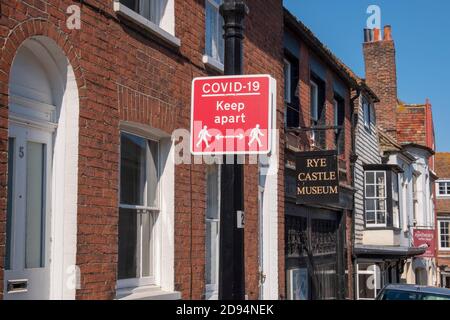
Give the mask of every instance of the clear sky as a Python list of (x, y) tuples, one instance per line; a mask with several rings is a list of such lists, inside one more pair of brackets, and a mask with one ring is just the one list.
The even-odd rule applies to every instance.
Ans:
[(398, 93), (399, 98), (407, 103), (424, 103), (428, 97), (433, 105), (433, 110), (437, 147), (438, 151), (445, 151), (450, 152), (450, 0), (444, 0), (295, 0), (284, 0), (285, 7), (295, 15), (314, 32), (316, 36), (361, 77), (364, 77), (364, 64), (362, 52), (363, 32), (369, 16), (366, 12), (369, 5), (378, 5), (381, 10), (381, 27), (387, 24), (391, 25), (397, 53)]

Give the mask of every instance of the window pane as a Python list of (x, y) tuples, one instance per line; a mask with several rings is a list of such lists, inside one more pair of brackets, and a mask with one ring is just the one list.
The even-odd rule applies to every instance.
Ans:
[(392, 182), (393, 192), (392, 194), (393, 200), (399, 200), (399, 187), (398, 176), (397, 174), (393, 172), (392, 175)]
[(138, 265), (139, 253), (139, 244), (138, 234), (139, 222), (136, 210), (119, 208), (119, 243), (118, 266), (118, 278), (121, 279), (135, 278), (139, 277)]
[(12, 253), (11, 247), (12, 243), (12, 228), (13, 208), (14, 178), (14, 161), (15, 139), (13, 138), (9, 138), (8, 143), (8, 188), (7, 209), (6, 232), (6, 248), (5, 265), (5, 269), (7, 270), (11, 269)]
[(365, 205), (366, 212), (367, 211), (371, 211), (375, 210), (375, 206), (376, 200), (366, 200)]
[(376, 183), (379, 185), (384, 185), (385, 183), (385, 172), (376, 172)]
[(140, 2), (140, 8), (139, 12), (142, 16), (151, 21), (154, 22), (154, 21), (151, 14), (152, 13), (151, 6), (151, 2), (154, 2), (151, 0), (139, 0)]
[(139, 13), (139, 0), (120, 0), (120, 3), (125, 5), (125, 6), (138, 13)]
[(206, 284), (217, 284), (218, 275), (219, 251), (219, 236), (220, 224), (219, 219), (220, 217), (219, 212), (220, 208), (219, 199), (219, 168), (216, 164), (208, 168), (207, 177), (207, 197), (206, 220)]
[(366, 175), (366, 184), (374, 184), (375, 182), (374, 176), (375, 178), (375, 173), (373, 172), (367, 172), (365, 173)]
[(142, 277), (148, 277), (153, 275), (153, 268), (154, 246), (153, 237), (152, 237), (154, 225), (157, 217), (157, 213), (153, 212), (148, 212), (150, 213), (139, 215), (141, 216), (142, 238)]
[(206, 1), (206, 15), (205, 19), (206, 24), (205, 29), (206, 33), (205, 44), (205, 54), (213, 58), (212, 45), (214, 33), (214, 10), (213, 6), (208, 2), (210, 1)]
[(375, 212), (373, 211), (367, 211), (366, 214), (366, 223), (369, 224), (375, 224), (376, 220), (375, 222)]
[(444, 183), (439, 183), (439, 193), (444, 195), (446, 191), (446, 184)]
[(206, 221), (206, 233), (207, 231), (206, 238), (206, 284), (217, 284), (219, 256), (218, 254), (219, 242), (219, 221)]
[(371, 198), (375, 197), (375, 186), (373, 185), (366, 185), (366, 197), (370, 197)]
[(380, 200), (376, 201), (377, 206), (376, 210), (377, 208), (377, 211), (385, 211), (386, 209), (386, 201), (384, 200)]
[(147, 201), (147, 206), (157, 208), (159, 204), (159, 194), (158, 190), (159, 182), (159, 162), (158, 151), (159, 147), (157, 142), (152, 141), (148, 140), (148, 162), (147, 169), (148, 167), (147, 186), (147, 192), (148, 196)]
[(310, 93), (311, 113), (311, 118), (315, 121), (319, 120), (318, 119), (318, 88), (316, 84), (312, 83), (311, 84), (310, 89)]
[(364, 299), (371, 299), (375, 298), (375, 290), (374, 275), (366, 274), (358, 274), (358, 276), (359, 298)]
[(218, 166), (213, 166), (208, 170), (207, 179), (207, 219), (219, 219), (218, 190), (219, 189), (218, 184)]
[(147, 149), (146, 146), (146, 140), (142, 138), (133, 135), (122, 133), (121, 136), (121, 160), (120, 201), (122, 204), (135, 205), (144, 205), (144, 196), (146, 172), (145, 163)]
[(384, 198), (386, 195), (385, 189), (385, 185), (383, 184), (381, 185), (377, 185), (376, 192), (376, 197), (379, 198)]
[(291, 74), (291, 70), (290, 63), (286, 61), (285, 60), (284, 67), (284, 84), (285, 82), (284, 91), (284, 99), (286, 102), (290, 102), (291, 98), (291, 92), (290, 84)]
[(27, 190), (26, 199), (26, 253), (25, 268), (37, 268), (44, 267), (45, 218), (45, 164), (46, 160), (45, 153), (46, 147), (43, 143), (27, 142), (27, 149), (26, 160), (27, 164), (26, 171)]
[(384, 224), (386, 223), (385, 216), (385, 212), (377, 212), (377, 224)]

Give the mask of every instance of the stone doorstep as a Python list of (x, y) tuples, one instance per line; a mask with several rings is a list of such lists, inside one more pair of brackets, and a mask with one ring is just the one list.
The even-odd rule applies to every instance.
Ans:
[(117, 291), (116, 300), (181, 300), (181, 293), (176, 291), (172, 292), (163, 290), (157, 286), (143, 286), (145, 287), (132, 288), (118, 289)]

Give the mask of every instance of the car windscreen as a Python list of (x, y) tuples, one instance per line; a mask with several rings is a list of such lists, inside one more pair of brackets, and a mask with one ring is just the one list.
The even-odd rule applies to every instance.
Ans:
[(413, 292), (397, 290), (385, 290), (381, 298), (381, 300), (450, 300), (450, 296), (447, 296), (429, 293), (417, 292)]

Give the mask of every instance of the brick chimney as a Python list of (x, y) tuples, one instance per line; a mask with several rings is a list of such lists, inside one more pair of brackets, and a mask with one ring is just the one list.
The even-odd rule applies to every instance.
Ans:
[(366, 82), (371, 89), (376, 93), (380, 100), (376, 107), (377, 124), (393, 137), (396, 138), (396, 119), (397, 97), (397, 83), (395, 51), (395, 45), (391, 35), (391, 26), (385, 26), (383, 38), (379, 29), (364, 29), (364, 42), (363, 47), (365, 63)]

